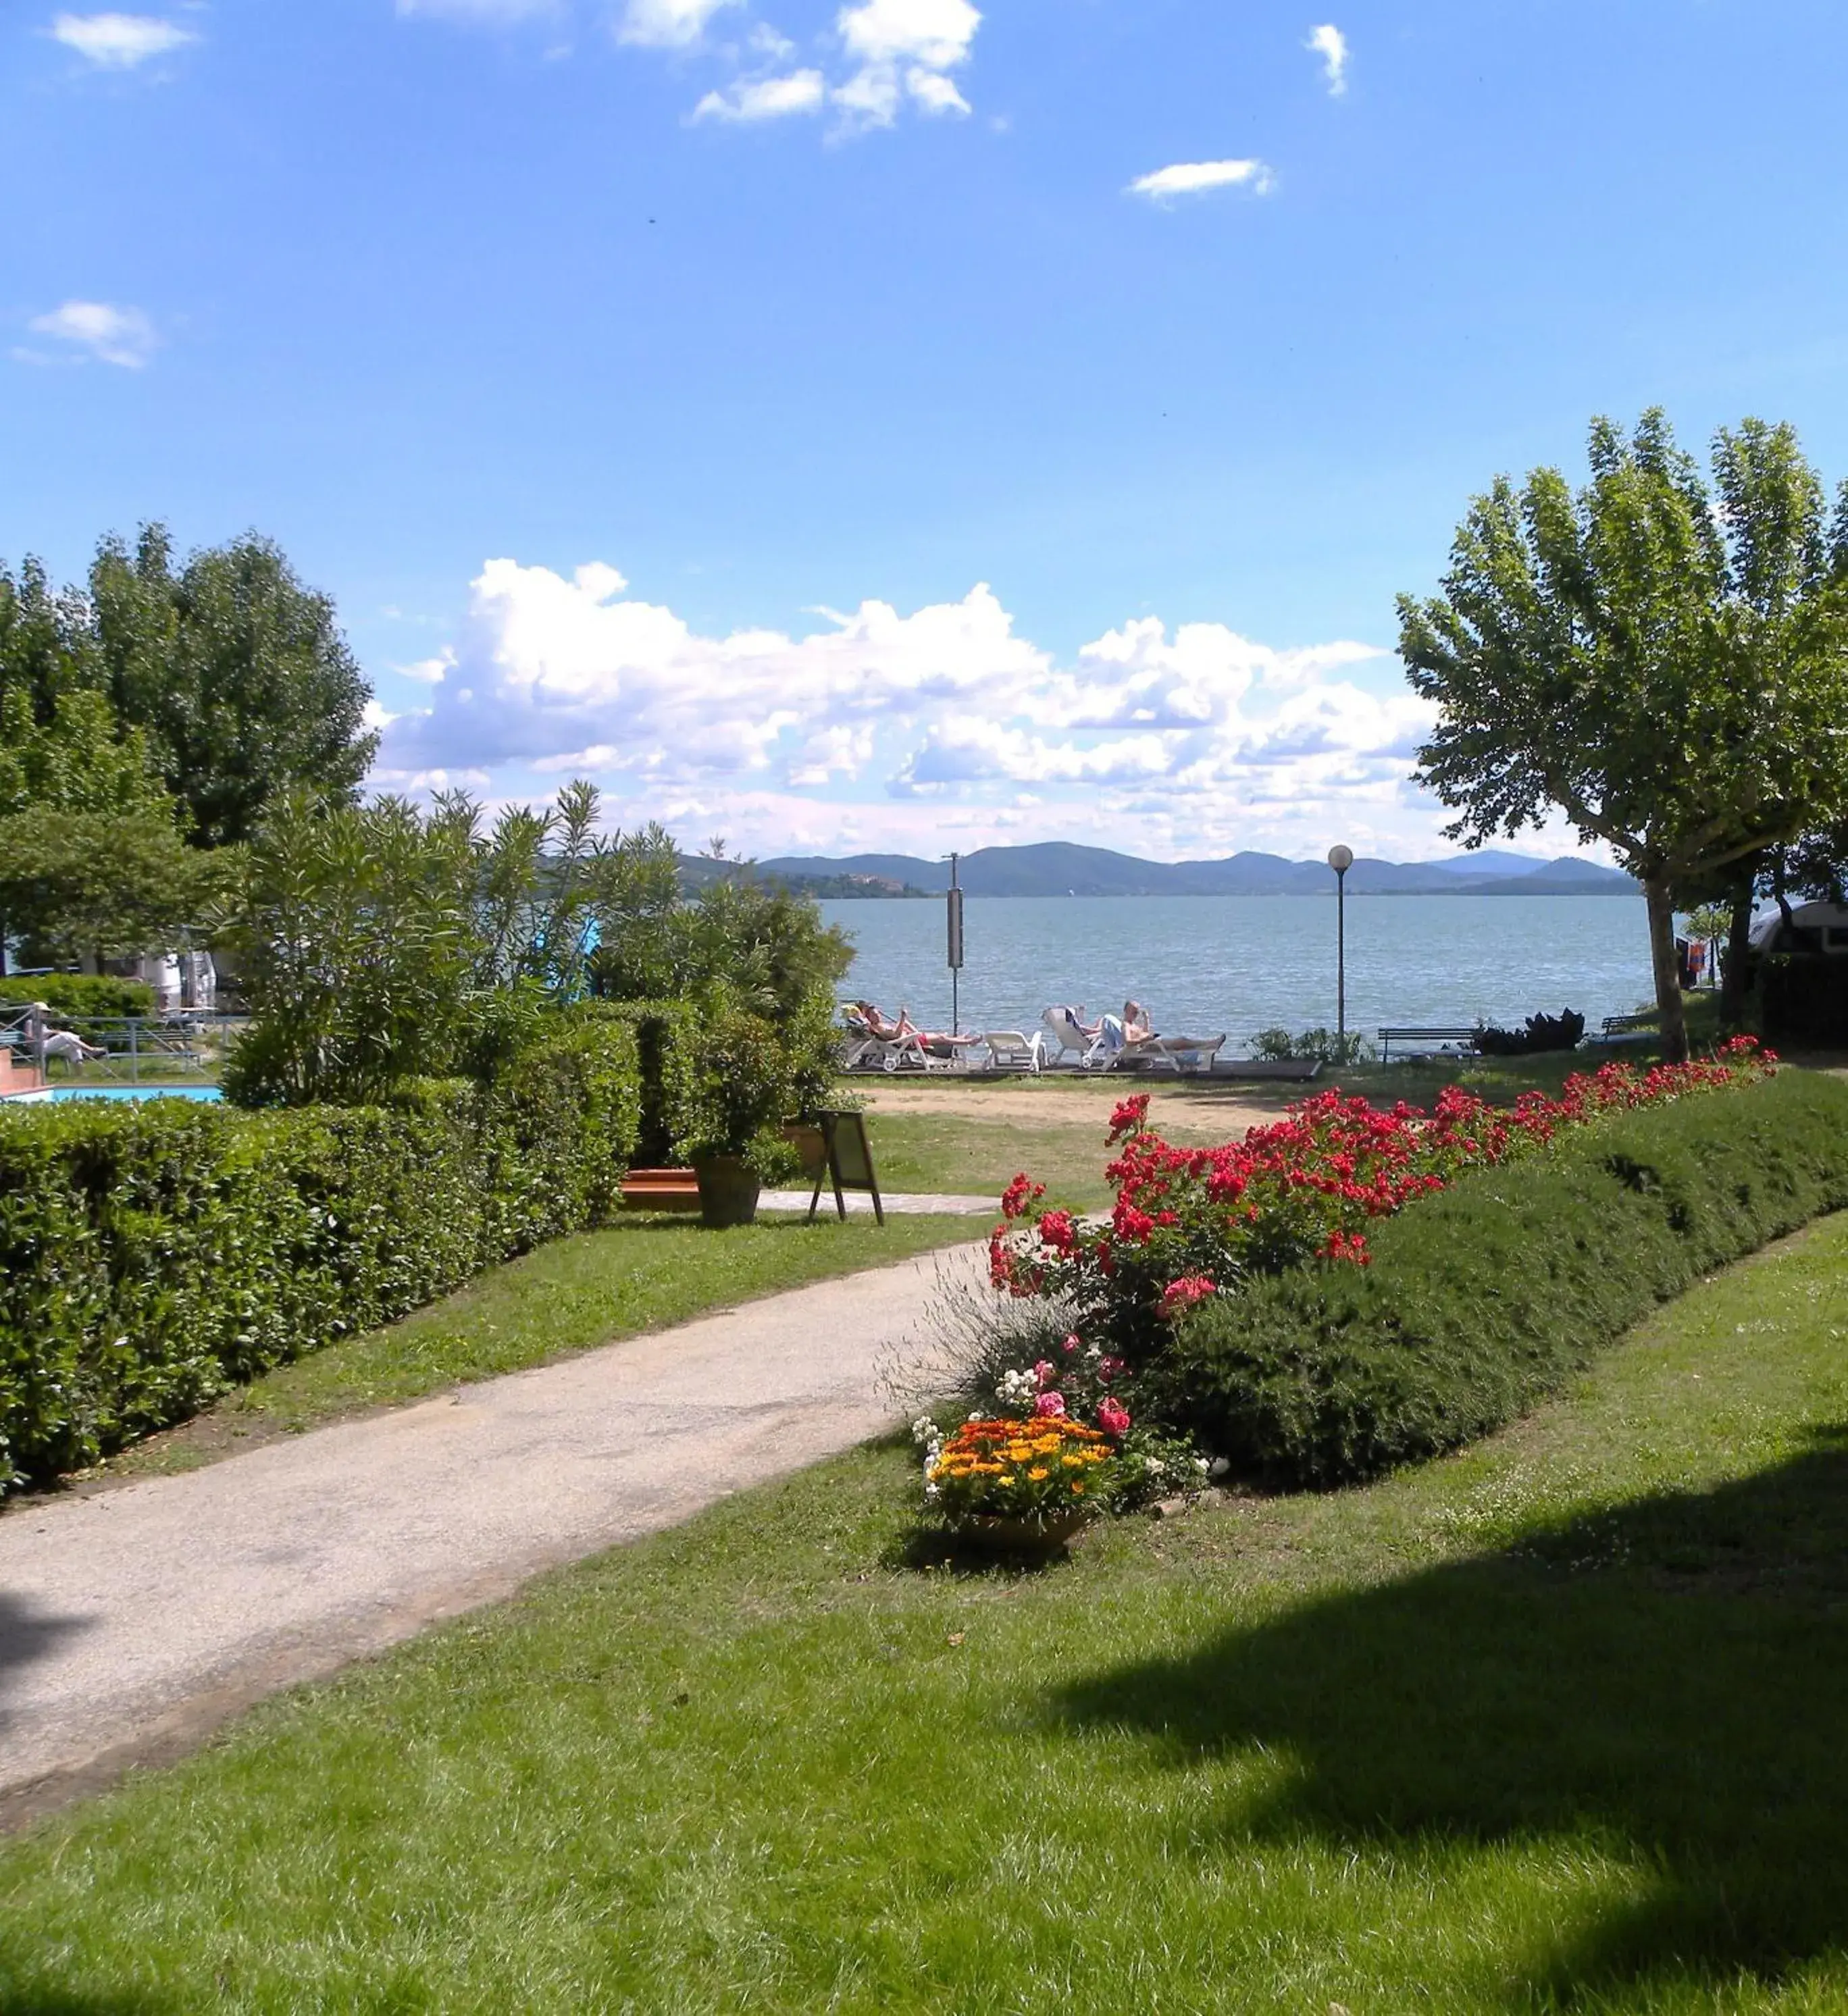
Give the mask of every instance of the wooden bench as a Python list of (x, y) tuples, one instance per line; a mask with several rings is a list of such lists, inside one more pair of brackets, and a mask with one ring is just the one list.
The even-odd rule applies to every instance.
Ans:
[(620, 1186), (620, 1203), (622, 1209), (654, 1211), (699, 1211), (701, 1202), (697, 1173), (690, 1168), (631, 1168)]
[(1404, 1053), (1423, 1054), (1449, 1043), (1473, 1043), (1476, 1031), (1475, 1025), (1432, 1027), (1394, 1026), (1378, 1028), (1381, 1064), (1390, 1061), (1392, 1044), (1398, 1043)]
[(1650, 1013), (1634, 1013), (1604, 1017), (1598, 1035), (1594, 1040), (1601, 1044), (1652, 1039), (1656, 1033), (1655, 1017)]

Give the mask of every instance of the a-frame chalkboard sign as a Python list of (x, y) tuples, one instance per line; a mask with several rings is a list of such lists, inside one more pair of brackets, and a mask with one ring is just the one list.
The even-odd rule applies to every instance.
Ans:
[(831, 1182), (838, 1215), (843, 1219), (848, 1215), (844, 1193), (850, 1190), (870, 1193), (878, 1225), (884, 1225), (883, 1205), (862, 1112), (824, 1111), (816, 1116), (823, 1136), (826, 1160), (824, 1168), (817, 1174), (808, 1216), (811, 1222), (816, 1218), (824, 1183)]

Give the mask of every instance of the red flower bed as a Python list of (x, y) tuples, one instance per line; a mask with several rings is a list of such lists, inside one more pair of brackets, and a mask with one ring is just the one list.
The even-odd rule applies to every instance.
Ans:
[(1127, 1099), (1113, 1113), (1110, 1139), (1120, 1150), (1107, 1170), (1117, 1197), (1107, 1226), (1083, 1226), (1064, 1211), (1036, 1209), (1044, 1190), (1022, 1173), (1008, 1187), (989, 1250), (993, 1283), (1018, 1296), (1060, 1295), (1101, 1319), (1103, 1334), (1140, 1356), (1163, 1325), (1210, 1294), (1227, 1292), (1248, 1273), (1273, 1273), (1315, 1261), (1366, 1266), (1367, 1225), (1446, 1185), (1461, 1171), (1542, 1150), (1557, 1135), (1616, 1111), (1711, 1093), (1770, 1074), (1775, 1060), (1751, 1038), (1738, 1037), (1709, 1060), (1636, 1071), (1619, 1062), (1569, 1078), (1559, 1099), (1532, 1090), (1503, 1110), (1458, 1087), (1446, 1088), (1429, 1113), (1400, 1102), (1389, 1111), (1333, 1091), (1291, 1107), (1282, 1121), (1249, 1131), (1242, 1140), (1209, 1149), (1174, 1147), (1147, 1126), (1147, 1095)]

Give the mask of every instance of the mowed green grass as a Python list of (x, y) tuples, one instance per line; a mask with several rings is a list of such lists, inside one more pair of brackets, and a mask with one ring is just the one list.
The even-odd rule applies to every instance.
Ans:
[(1191, 2012), (1840, 2011), (1848, 2001), (1848, 1222), (1832, 1220), (1667, 1307), (1556, 1405), (1489, 1445), (1360, 1492), (1229, 1505), (1086, 1535), (1069, 1561), (1039, 1573), (971, 1572), (913, 1544), (907, 1453), (872, 1448), (723, 1503), (689, 1525), (562, 1573), (343, 1679), (261, 1708), (209, 1754), (46, 1824), (0, 1852), (0, 2007), (13, 2011), (718, 2011)]

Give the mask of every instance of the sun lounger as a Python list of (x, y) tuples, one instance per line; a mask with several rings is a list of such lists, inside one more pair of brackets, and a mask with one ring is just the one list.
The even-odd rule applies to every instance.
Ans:
[(1183, 1071), (1210, 1072), (1218, 1053), (1227, 1039), (1225, 1033), (1210, 1039), (1178, 1036), (1154, 1036), (1137, 1042), (1126, 1043), (1116, 1055), (1114, 1068), (1121, 1070), (1171, 1068), (1178, 1074)]
[(1030, 1039), (1021, 1031), (989, 1031), (982, 1039), (988, 1050), (988, 1068), (997, 1071), (1021, 1071), (1036, 1073), (1041, 1069), (1045, 1039), (1036, 1031)]
[(1093, 1036), (1086, 1033), (1069, 1006), (1046, 1008), (1043, 1013), (1043, 1024), (1052, 1042), (1057, 1046), (1057, 1053), (1047, 1061), (1063, 1064), (1068, 1055), (1075, 1056), (1079, 1068), (1086, 1070), (1108, 1064), (1112, 1053), (1101, 1032)]

